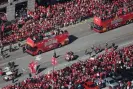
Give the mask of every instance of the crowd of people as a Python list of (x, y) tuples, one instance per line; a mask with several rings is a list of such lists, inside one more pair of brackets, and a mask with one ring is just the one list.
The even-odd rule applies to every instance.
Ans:
[(37, 34), (32, 37), (31, 36), (32, 40), (34, 40), (36, 42), (41, 41), (45, 39), (46, 39), (60, 35), (67, 33), (69, 32), (67, 30), (55, 29), (50, 30), (52, 31), (45, 32), (41, 32)]
[[(131, 69), (133, 66), (133, 45), (129, 45), (131, 46), (128, 46), (118, 50), (114, 50), (114, 48), (112, 48), (108, 50), (106, 48), (106, 52), (97, 56), (97, 57), (92, 60), (89, 59), (85, 61), (80, 61), (71, 65), (72, 66), (68, 66), (63, 69), (54, 71), (54, 72), (44, 75), (33, 77), (35, 78), (28, 78), (25, 80), (14, 85), (6, 85), (8, 86), (1, 88), (4, 89), (41, 89), (83, 89), (79, 87), (85, 82), (88, 81), (93, 81), (96, 79), (102, 79), (109, 75), (109, 73), (113, 72), (117, 73), (122, 69)], [(130, 87), (125, 89), (129, 89), (131, 88), (131, 83), (129, 79), (128, 83), (123, 83), (125, 87)], [(118, 89), (124, 89), (123, 86)]]
[[(2, 44), (4, 44), (5, 45), (10, 43), (11, 42), (18, 42), (19, 40), (23, 40), (30, 36), (32, 36), (38, 33), (39, 32), (45, 31), (54, 28), (58, 28), (74, 24), (79, 22), (84, 19), (91, 17), (94, 15), (99, 16), (104, 19), (107, 17), (110, 17), (114, 15), (118, 12), (120, 12), (119, 8), (120, 9), (124, 10), (124, 11), (128, 9), (128, 10), (133, 11), (132, 5), (132, 0), (107, 0), (111, 2), (105, 2), (102, 0), (71, 0), (71, 1), (63, 3), (59, 3), (52, 5), (47, 6), (49, 7), (41, 6), (35, 4), (35, 11), (33, 12), (28, 10), (27, 12), (27, 16), (22, 16), (14, 22), (9, 25), (4, 25), (4, 23), (1, 24), (1, 28), (3, 28), (2, 37)], [(10, 34), (5, 36), (4, 36), (6, 32)], [(9, 32), (8, 31), (9, 29)]]
[(94, 15), (95, 15), (103, 20), (104, 20), (116, 17), (117, 16), (118, 16), (130, 13), (133, 11), (133, 1), (131, 0), (112, 0), (112, 3), (108, 2), (110, 0), (108, 0), (103, 3), (95, 3), (94, 9), (95, 8), (93, 11)]
[[(35, 5), (35, 10), (34, 12), (30, 11), (27, 11), (27, 16), (21, 17), (13, 23), (9, 24), (11, 25), (6, 25), (4, 24), (6, 21), (3, 22), (1, 26), (2, 30), (1, 35), (2, 35), (1, 39), (1, 43), (4, 45), (20, 41), (25, 39), (30, 36), (33, 36), (39, 33), (44, 33), (52, 29), (63, 27), (70, 25), (75, 24), (87, 18), (91, 17), (95, 15), (98, 16), (103, 19), (103, 20), (120, 14), (124, 14), (124, 13), (133, 11), (133, 4), (132, 0), (107, 0), (108, 2), (101, 0), (71, 0), (73, 1), (66, 2), (62, 4), (63, 3), (58, 3), (47, 7)], [(114, 72), (118, 72), (118, 70), (122, 68), (126, 68), (127, 69), (132, 68), (133, 64), (133, 55), (132, 57), (133, 51), (133, 45), (126, 47), (117, 51), (112, 48), (112, 50), (106, 50), (107, 52), (106, 53), (99, 56), (93, 60), (89, 59), (85, 61), (81, 61), (73, 64), (72, 65), (60, 70), (54, 71), (54, 73), (38, 76), (35, 78), (28, 78), (25, 80), (14, 85), (8, 85), (2, 88), (3, 89), (16, 89), (14, 88), (21, 89), (35, 89), (33, 88), (42, 89), (51, 89), (49, 88), (56, 89), (77, 89), (84, 82), (89, 80), (93, 81), (97, 78), (98, 78), (102, 79), (103, 77), (109, 75), (107, 74), (113, 71)], [(9, 30), (10, 34), (9, 34), (5, 36), (5, 30)], [(128, 85), (127, 85), (127, 87), (132, 87)]]

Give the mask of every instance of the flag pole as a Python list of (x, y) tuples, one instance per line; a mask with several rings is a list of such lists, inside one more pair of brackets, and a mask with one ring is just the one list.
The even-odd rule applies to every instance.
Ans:
[(53, 83), (52, 81), (53, 88), (51, 89), (54, 89), (54, 64), (53, 67)]
[(53, 78), (54, 76), (54, 64), (53, 66)]
[[(54, 48), (54, 52), (53, 57), (56, 58), (56, 52)], [(53, 78), (54, 76), (54, 69), (55, 65), (53, 65)], [(55, 61), (54, 60), (54, 62), (55, 62)]]
[(57, 63), (56, 57), (57, 58), (56, 52), (55, 49), (52, 57), (52, 61), (53, 71), (52, 70), (53, 74), (52, 72), (53, 80), (53, 89), (54, 87), (54, 76), (55, 66)]
[[(55, 64), (54, 64), (53, 65), (53, 89), (54, 89), (54, 68)], [(56, 56), (55, 49), (54, 52), (53, 57), (55, 58)], [(54, 63), (55, 63), (55, 59), (54, 61)]]

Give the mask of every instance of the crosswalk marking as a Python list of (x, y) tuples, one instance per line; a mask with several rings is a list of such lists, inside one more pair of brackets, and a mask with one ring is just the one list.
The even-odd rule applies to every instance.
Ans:
[(41, 55), (37, 55), (39, 56), (36, 56), (35, 60), (40, 61), (42, 59)]

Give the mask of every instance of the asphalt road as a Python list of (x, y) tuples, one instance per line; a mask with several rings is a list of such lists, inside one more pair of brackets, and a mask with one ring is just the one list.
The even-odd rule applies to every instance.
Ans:
[[(73, 35), (76, 36), (71, 38), (74, 40), (78, 38), (85, 37), (83, 36), (89, 35), (93, 33), (95, 33), (95, 32), (89, 29), (89, 26), (91, 19), (87, 20), (86, 20), (82, 22), (75, 25), (72, 25), (68, 27), (62, 28), (63, 29), (68, 30), (70, 34), (71, 35)], [(10, 53), (9, 52), (7, 53), (11, 56), (3, 60), (0, 60), (0, 66), (2, 66), (8, 62), (14, 60), (15, 60), (22, 57), (26, 56), (28, 54), (23, 54), (21, 47), (20, 49)]]
[[(128, 25), (111, 31), (110, 32), (102, 33), (103, 34), (96, 33), (88, 29), (89, 25), (87, 24), (90, 22), (85, 22), (87, 23), (81, 23), (75, 26), (73, 26), (66, 28), (62, 28), (64, 29), (68, 29), (71, 34), (78, 38), (70, 44), (66, 46), (56, 49), (57, 54), (62, 55), (63, 55), (68, 51), (74, 51), (75, 53), (76, 54), (80, 56), (84, 56), (84, 53), (85, 49), (89, 48), (90, 46), (95, 45), (101, 44), (101, 46), (104, 46), (104, 43), (107, 42), (111, 43), (114, 42), (117, 44), (123, 44), (121, 43), (131, 42), (133, 37), (133, 24)], [(19, 64), (19, 67), (17, 68), (22, 69), (22, 68), (27, 69), (28, 67), (28, 65), (31, 61), (36, 59), (36, 57), (32, 57), (32, 56), (26, 54), (22, 54), (22, 51), (20, 50), (17, 51), (11, 54), (11, 57), (3, 61), (3, 63), (10, 60), (15, 60), (16, 64)], [(51, 67), (51, 58), (53, 54), (53, 51), (49, 51), (41, 55), (42, 58), (39, 62), (41, 68)], [(58, 59), (58, 63), (61, 64), (67, 62), (64, 60), (64, 56), (60, 56)], [(0, 86), (6, 85), (7, 83), (6, 83), (0, 79)], [(26, 74), (25, 76), (21, 76), (23, 77), (27, 76)], [(20, 79), (22, 79), (21, 77)], [(11, 82), (7, 82), (9, 83)]]

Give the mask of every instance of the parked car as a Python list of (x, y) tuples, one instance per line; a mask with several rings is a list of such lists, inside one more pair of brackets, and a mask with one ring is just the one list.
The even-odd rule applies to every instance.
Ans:
[(122, 80), (122, 76), (116, 73), (115, 72), (112, 76), (113, 79), (117, 81), (117, 82)]
[(86, 81), (88, 82), (84, 82), (83, 85), (84, 89), (100, 89), (99, 86), (97, 86), (94, 82), (90, 81)]
[(65, 60), (67, 61), (71, 61), (77, 58), (77, 55), (73, 54), (75, 53), (71, 51), (69, 53), (68, 51), (65, 55)]
[(95, 84), (101, 88), (102, 88), (106, 87), (106, 83), (105, 80), (97, 79), (93, 81), (95, 82)]
[(10, 71), (6, 72), (6, 74), (3, 79), (3, 80), (8, 81), (12, 80), (14, 75), (14, 73)]
[(117, 89), (119, 87), (119, 83), (116, 82), (113, 78), (109, 77), (108, 77), (104, 79), (106, 83), (106, 84), (107, 87), (111, 87), (113, 89)]
[(76, 89), (84, 89), (84, 86), (82, 84), (78, 84), (76, 87)]

